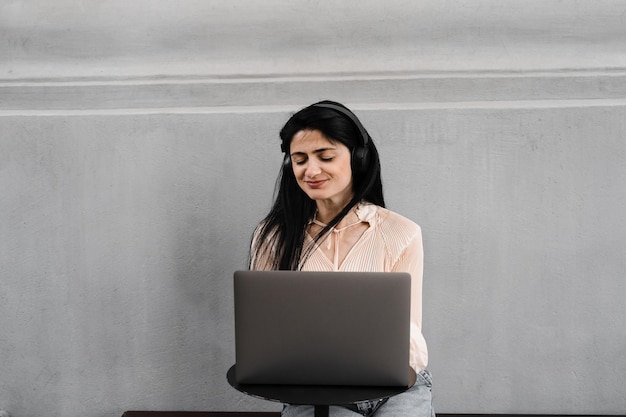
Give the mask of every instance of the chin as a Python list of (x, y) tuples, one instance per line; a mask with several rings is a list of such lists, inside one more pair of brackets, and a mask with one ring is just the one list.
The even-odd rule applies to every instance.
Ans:
[(308, 192), (310, 193), (306, 193), (308, 197), (312, 200), (316, 201), (319, 200), (323, 200), (327, 198), (327, 196), (326, 196), (321, 193), (314, 193)]

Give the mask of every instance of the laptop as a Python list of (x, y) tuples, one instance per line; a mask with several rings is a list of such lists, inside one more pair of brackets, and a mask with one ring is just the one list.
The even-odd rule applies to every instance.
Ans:
[(409, 386), (410, 273), (275, 271), (235, 271), (234, 276), (234, 295), (236, 379), (239, 384), (335, 385), (364, 386)]

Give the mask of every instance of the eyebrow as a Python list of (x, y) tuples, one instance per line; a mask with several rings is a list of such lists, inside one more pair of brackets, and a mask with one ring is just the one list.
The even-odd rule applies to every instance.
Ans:
[[(327, 148), (322, 148), (314, 150), (312, 153), (314, 154), (318, 154), (322, 153), (326, 151), (333, 151), (337, 149), (336, 147), (325, 147)], [(303, 155), (307, 155), (307, 153), (305, 152), (296, 151), (296, 152), (291, 153), (290, 156)]]

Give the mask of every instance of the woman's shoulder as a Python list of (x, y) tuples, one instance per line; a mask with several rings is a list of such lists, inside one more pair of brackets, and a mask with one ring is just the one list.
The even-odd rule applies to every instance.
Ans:
[(371, 224), (373, 223), (375, 227), (378, 227), (384, 235), (394, 236), (402, 240), (411, 240), (416, 236), (421, 235), (421, 228), (418, 224), (406, 217), (400, 214), (385, 208), (371, 204), (364, 204), (363, 208), (367, 213)]

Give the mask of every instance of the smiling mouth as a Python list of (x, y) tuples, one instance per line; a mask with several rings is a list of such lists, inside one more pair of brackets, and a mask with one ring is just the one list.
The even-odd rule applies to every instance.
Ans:
[(317, 181), (306, 181), (306, 184), (311, 188), (318, 188), (322, 186), (326, 181), (327, 180), (321, 180)]

